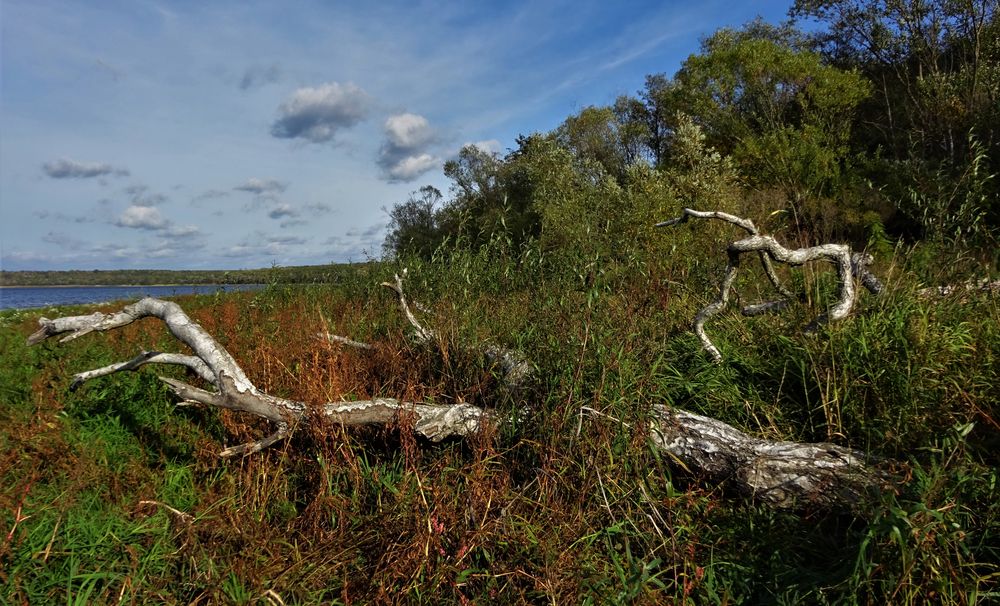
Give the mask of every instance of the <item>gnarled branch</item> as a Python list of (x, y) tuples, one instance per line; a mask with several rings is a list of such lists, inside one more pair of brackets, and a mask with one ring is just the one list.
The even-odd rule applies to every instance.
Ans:
[(772, 260), (792, 266), (798, 266), (812, 261), (825, 260), (834, 264), (837, 268), (839, 283), (838, 299), (828, 312), (817, 319), (817, 323), (840, 320), (849, 314), (856, 300), (857, 292), (855, 281), (860, 281), (863, 286), (873, 294), (879, 294), (883, 288), (880, 282), (868, 269), (873, 259), (870, 255), (853, 252), (849, 246), (840, 244), (827, 244), (799, 249), (787, 249), (770, 236), (760, 235), (752, 221), (721, 212), (711, 211), (699, 211), (685, 208), (679, 217), (659, 223), (657, 227), (671, 226), (686, 222), (691, 218), (718, 219), (740, 227), (750, 233), (749, 237), (731, 243), (727, 248), (728, 262), (718, 298), (697, 313), (692, 328), (716, 363), (723, 361), (721, 353), (708, 336), (704, 329), (705, 323), (728, 304), (732, 287), (738, 272), (741, 255), (756, 252), (761, 260), (768, 277), (785, 299), (749, 305), (742, 310), (744, 315), (750, 316), (784, 309), (792, 295), (780, 285), (771, 265)]
[[(192, 402), (249, 413), (276, 423), (278, 431), (256, 442), (225, 449), (220, 455), (229, 456), (256, 452), (287, 436), (291, 427), (305, 419), (308, 410), (305, 403), (275, 396), (259, 391), (228, 351), (195, 322), (175, 303), (147, 297), (115, 314), (96, 313), (91, 315), (39, 320), (40, 329), (28, 338), (29, 344), (35, 344), (52, 337), (61, 336), (62, 343), (92, 332), (106, 331), (125, 326), (145, 317), (154, 317), (164, 321), (173, 336), (193, 350), (194, 356), (150, 352), (127, 361), (74, 375), (74, 387), (87, 380), (125, 370), (133, 370), (150, 363), (180, 364), (189, 367), (215, 389), (210, 391), (167, 377), (159, 377), (184, 402)], [(443, 406), (380, 399), (362, 402), (324, 404), (322, 414), (333, 421), (347, 425), (386, 423), (401, 417), (412, 420), (415, 433), (436, 442), (451, 436), (465, 437), (478, 430), (490, 417), (490, 413), (469, 405)]]

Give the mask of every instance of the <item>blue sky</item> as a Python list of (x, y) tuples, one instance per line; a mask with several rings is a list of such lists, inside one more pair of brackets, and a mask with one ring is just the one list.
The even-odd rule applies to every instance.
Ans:
[(758, 16), (774, 23), (783, 19), (791, 2), (602, 2), (579, 0), (564, 2), (206, 2), (2, 0), (0, 16), (0, 264), (3, 269), (243, 268), (353, 261), (379, 255), (387, 221), (386, 209), (426, 183), (448, 190), (441, 165), (467, 143), (507, 152), (520, 134), (549, 131), (585, 106), (610, 104), (620, 94), (636, 94), (648, 73), (673, 74), (704, 36), (723, 26), (738, 26)]

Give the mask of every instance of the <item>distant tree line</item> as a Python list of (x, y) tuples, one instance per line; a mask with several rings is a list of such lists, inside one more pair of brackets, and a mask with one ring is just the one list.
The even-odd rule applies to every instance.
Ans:
[[(609, 106), (584, 108), (550, 132), (522, 136), (505, 156), (468, 146), (444, 167), (453, 184), (447, 194), (426, 186), (390, 209), (391, 223), (384, 247), (388, 255), (430, 257), (449, 248), (478, 249), (498, 238), (515, 249), (531, 241), (543, 254), (571, 247), (584, 254), (622, 255), (635, 253), (621, 243), (643, 237), (652, 221), (674, 214), (678, 206), (707, 207), (757, 216), (769, 215), (800, 239), (842, 239), (861, 245), (883, 245), (891, 238), (962, 246), (996, 255), (1000, 210), (997, 173), (1000, 168), (1000, 25), (997, 0), (797, 0), (786, 24), (774, 25), (758, 20), (737, 29), (722, 29), (709, 36), (672, 77), (653, 73), (635, 96), (622, 96)], [(806, 20), (820, 26), (807, 34), (796, 26)]]
[(225, 270), (168, 270), (156, 269), (112, 270), (26, 271), (0, 271), (0, 286), (110, 285), (203, 284), (268, 284), (272, 283), (289, 284), (328, 283), (336, 282), (366, 264), (331, 264), (329, 265), (281, 267), (257, 269)]

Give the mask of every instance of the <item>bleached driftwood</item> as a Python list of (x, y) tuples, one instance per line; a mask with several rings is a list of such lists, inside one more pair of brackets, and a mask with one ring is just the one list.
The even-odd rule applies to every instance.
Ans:
[(664, 406), (658, 405), (653, 408), (651, 431), (653, 444), (678, 460), (698, 475), (733, 486), (741, 493), (780, 508), (787, 508), (807, 502), (814, 505), (829, 506), (860, 503), (883, 482), (882, 474), (867, 465), (864, 452), (829, 443), (806, 443), (766, 440), (752, 436), (716, 419)]
[[(228, 351), (195, 322), (175, 303), (146, 297), (114, 314), (95, 313), (91, 315), (39, 320), (40, 329), (28, 338), (28, 344), (35, 344), (54, 336), (63, 335), (61, 342), (70, 341), (91, 332), (113, 330), (146, 317), (154, 317), (163, 321), (172, 335), (193, 350), (194, 356), (170, 354), (146, 354), (127, 362), (80, 373), (74, 376), (74, 384), (123, 370), (134, 370), (145, 364), (158, 363), (181, 365), (192, 369), (215, 389), (211, 392), (168, 377), (160, 377), (183, 402), (204, 404), (249, 413), (273, 422), (277, 427), (275, 433), (258, 441), (225, 449), (220, 455), (227, 456), (256, 452), (285, 437), (293, 426), (306, 420), (308, 409), (305, 403), (278, 397), (262, 392), (252, 383)], [(489, 413), (473, 406), (463, 404), (446, 406), (406, 402), (388, 398), (324, 404), (321, 411), (326, 418), (345, 425), (388, 423), (399, 417), (412, 419), (414, 432), (433, 441), (439, 441), (454, 435), (466, 436), (475, 431), (490, 417)]]
[[(149, 316), (162, 320), (173, 336), (193, 350), (194, 356), (149, 352), (129, 361), (75, 374), (73, 384), (125, 370), (136, 370), (145, 364), (160, 363), (189, 367), (210, 386), (208, 390), (171, 378), (159, 377), (185, 403), (195, 403), (249, 413), (273, 422), (277, 428), (272, 434), (254, 442), (223, 449), (221, 456), (247, 455), (259, 451), (288, 436), (295, 425), (321, 419), (349, 426), (393, 423), (405, 418), (416, 434), (437, 442), (449, 437), (466, 438), (478, 433), (486, 424), (499, 424), (513, 420), (469, 404), (435, 405), (384, 398), (360, 401), (326, 403), (319, 409), (320, 415), (310, 415), (306, 403), (270, 395), (257, 389), (231, 355), (176, 304), (148, 297), (115, 313), (39, 320), (40, 329), (28, 338), (29, 345), (63, 334), (62, 343), (90, 333), (115, 329)], [(659, 405), (652, 405), (649, 430), (653, 444), (690, 472), (711, 481), (732, 485), (740, 492), (778, 508), (792, 508), (807, 504), (853, 506), (865, 492), (882, 483), (878, 473), (867, 466), (861, 453), (835, 445), (774, 442), (752, 437), (720, 421)]]
[(812, 261), (825, 260), (835, 264), (839, 280), (838, 300), (828, 312), (817, 319), (816, 323), (840, 320), (848, 315), (856, 302), (857, 292), (855, 281), (859, 282), (873, 294), (879, 294), (883, 288), (880, 282), (868, 269), (873, 260), (870, 255), (854, 252), (845, 244), (827, 244), (799, 249), (786, 249), (771, 236), (761, 235), (752, 221), (726, 213), (714, 211), (701, 211), (685, 208), (680, 216), (657, 224), (656, 227), (667, 227), (687, 222), (690, 218), (713, 219), (724, 221), (746, 230), (750, 236), (730, 244), (727, 249), (728, 263), (720, 288), (719, 297), (696, 314), (693, 329), (705, 349), (717, 363), (722, 361), (722, 355), (704, 330), (705, 323), (728, 304), (743, 254), (756, 252), (770, 281), (779, 291), (783, 298), (771, 301), (745, 306), (741, 313), (750, 316), (784, 309), (793, 295), (781, 285), (771, 263), (772, 260), (792, 266), (798, 266)]

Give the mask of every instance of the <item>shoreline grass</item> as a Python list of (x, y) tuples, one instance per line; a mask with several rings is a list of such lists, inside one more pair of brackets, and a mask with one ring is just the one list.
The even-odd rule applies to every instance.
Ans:
[[(175, 407), (155, 374), (183, 372), (159, 368), (107, 377), (68, 392), (71, 373), (131, 357), (139, 349), (177, 350), (176, 344), (157, 323), (146, 322), (62, 344), (23, 345), (38, 313), (21, 311), (0, 324), (0, 481), (0, 585), (14, 603), (265, 603), (275, 594), (286, 604), (411, 603), (751, 603), (980, 604), (998, 590), (1000, 547), (998, 400), (999, 302), (989, 295), (921, 302), (912, 270), (894, 267), (886, 297), (864, 299), (854, 316), (809, 338), (796, 329), (815, 312), (802, 304), (783, 316), (748, 319), (725, 313), (709, 328), (728, 356), (725, 365), (711, 364), (687, 330), (692, 314), (703, 302), (712, 280), (647, 271), (606, 272), (607, 281), (578, 282), (574, 272), (541, 266), (508, 272), (487, 252), (409, 266), (411, 297), (430, 307), (426, 319), (451, 343), (494, 341), (519, 349), (537, 365), (541, 383), (518, 401), (496, 394), (488, 368), (452, 348), (446, 358), (412, 345), (390, 295), (376, 285), (400, 268), (378, 265), (335, 284), (296, 288), (275, 283), (258, 292), (179, 297), (180, 304), (233, 354), (263, 390), (313, 403), (381, 395), (514, 408), (530, 401), (536, 412), (519, 427), (465, 443), (423, 444), (394, 429), (306, 429), (263, 453), (231, 462), (216, 457), (222, 446), (258, 437), (268, 429), (256, 421), (222, 411)], [(776, 512), (685, 475), (628, 428), (641, 426), (646, 404), (658, 401), (710, 415), (774, 439), (833, 440), (897, 462), (898, 490), (874, 499), (866, 515), (828, 511)], [(324, 329), (380, 345), (371, 356), (318, 343), (310, 336)], [(609, 416), (581, 419), (581, 405)]]

